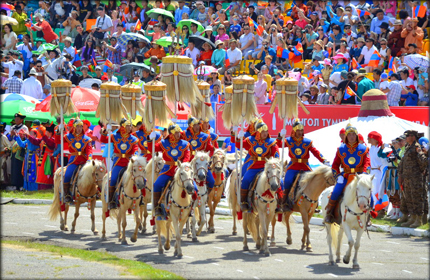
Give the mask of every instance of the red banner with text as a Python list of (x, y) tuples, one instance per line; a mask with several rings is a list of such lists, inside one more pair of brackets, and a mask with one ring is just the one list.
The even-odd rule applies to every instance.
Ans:
[[(352, 118), (357, 117), (360, 109), (360, 105), (307, 105), (306, 108), (311, 112), (308, 116), (299, 106), (299, 117), (305, 128), (305, 134)], [(429, 124), (429, 107), (423, 107), (389, 107), (394, 115), (402, 119), (428, 126)], [(258, 110), (267, 126), (268, 124), (270, 135), (275, 138), (282, 129), (282, 121), (278, 116), (278, 111), (276, 108), (274, 114), (269, 114), (270, 105), (257, 105)], [(230, 135), (230, 131), (224, 127), (222, 117), (222, 112), (218, 111), (222, 104), (217, 104), (216, 107), (217, 111), (216, 120), (216, 133), (221, 137), (225, 137)], [(288, 118), (286, 128), (288, 133), (294, 120)]]

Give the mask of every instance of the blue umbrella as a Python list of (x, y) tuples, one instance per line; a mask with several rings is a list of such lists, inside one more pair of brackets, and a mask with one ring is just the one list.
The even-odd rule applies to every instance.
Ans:
[(3, 102), (7, 102), (11, 101), (20, 100), (30, 102), (34, 104), (37, 104), (41, 102), (37, 99), (27, 95), (23, 95), (15, 93), (10, 93), (12, 94), (2, 94), (0, 97), (0, 101)]
[(132, 40), (133, 41), (143, 41), (147, 43), (148, 44), (150, 44), (150, 40), (143, 35), (135, 33), (124, 33), (118, 38), (118, 42), (121, 46), (126, 47), (128, 42), (128, 41)]

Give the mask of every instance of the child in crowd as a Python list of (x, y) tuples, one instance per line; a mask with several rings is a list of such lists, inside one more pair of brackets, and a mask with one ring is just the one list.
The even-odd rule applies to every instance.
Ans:
[(386, 73), (382, 73), (381, 76), (381, 81), (379, 89), (382, 90), (384, 90), (388, 88), (389, 84), (388, 79), (388, 75)]
[(309, 105), (309, 100), (311, 97), (310, 93), (308, 92), (310, 91), (306, 91), (301, 97), (302, 103), (306, 105)]

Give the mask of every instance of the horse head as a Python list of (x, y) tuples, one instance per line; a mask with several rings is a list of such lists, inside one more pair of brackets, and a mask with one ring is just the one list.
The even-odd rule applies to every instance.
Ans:
[(92, 165), (94, 169), (93, 174), (95, 184), (101, 188), (103, 179), (107, 172), (107, 169), (105, 165), (102, 161), (98, 160), (92, 160)]
[(271, 157), (270, 159), (265, 159), (266, 161), (264, 169), (264, 172), (267, 178), (267, 181), (270, 186), (270, 190), (273, 191), (277, 191), (280, 185), (281, 167), (281, 163), (280, 159)]
[(211, 170), (214, 170), (214, 172), (219, 173), (221, 173), (225, 168), (227, 164), (227, 162), (226, 151), (222, 149), (216, 149), (214, 153), (211, 166)]
[(133, 156), (130, 160), (128, 167), (127, 173), (131, 175), (134, 182), (137, 188), (141, 190), (145, 187), (145, 175), (146, 175), (145, 171), (147, 163), (146, 158), (142, 156)]
[(153, 157), (155, 164), (155, 173), (158, 173), (163, 169), (165, 162), (163, 159), (162, 154), (158, 152), (157, 151), (154, 157)]
[(375, 175), (362, 174), (358, 175), (357, 175), (356, 196), (356, 200), (357, 204), (361, 211), (365, 211), (370, 208), (371, 196), (372, 184), (373, 178), (374, 180)]
[(191, 163), (195, 173), (196, 178), (200, 181), (205, 181), (206, 179), (207, 174), (209, 166), (210, 159), (209, 152), (206, 152), (198, 151), (195, 156)]
[(191, 164), (189, 163), (183, 163), (177, 162), (178, 166), (178, 168), (175, 174), (175, 180), (179, 186), (183, 187), (188, 194), (191, 195), (194, 193), (194, 172)]

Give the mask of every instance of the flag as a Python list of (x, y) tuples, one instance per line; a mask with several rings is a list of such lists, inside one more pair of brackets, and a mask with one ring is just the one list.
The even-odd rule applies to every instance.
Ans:
[(9, 11), (13, 10), (15, 7), (12, 5), (5, 3), (7, 4), (1, 4), (1, 7), (0, 8), (4, 10)]
[(290, 55), (291, 52), (287, 49), (283, 49), (282, 47), (278, 46), (277, 49), (277, 57), (288, 59), (289, 59)]
[(351, 70), (354, 69), (358, 69), (362, 68), (360, 64), (357, 62), (355, 58), (354, 57), (351, 61)]
[(82, 66), (82, 62), (79, 54), (78, 53), (77, 49), (75, 47), (75, 55), (74, 59), (73, 64), (75, 67), (80, 67)]
[(113, 69), (113, 63), (108, 59), (107, 58), (104, 65), (112, 69)]
[(135, 30), (137, 31), (141, 30), (142, 26), (141, 21), (140, 23), (140, 19), (138, 19), (135, 26)]
[(418, 17), (422, 18), (426, 16), (426, 8), (427, 7), (419, 5), (421, 6), (418, 6), (414, 7), (413, 12), (413, 18), (417, 18)]
[(392, 56), (390, 56), (389, 65), (388, 63), (388, 68), (389, 72), (388, 75), (391, 76), (392, 74), (397, 72), (396, 69), (396, 67), (394, 61), (394, 57)]
[(226, 50), (225, 59), (225, 67), (226, 67), (230, 66), (230, 62), (227, 51)]
[(123, 12), (122, 17), (122, 23), (125, 27), (126, 21), (127, 23), (125, 16)]
[(148, 25), (154, 25), (158, 23), (160, 21), (153, 19), (151, 19), (148, 23)]
[(378, 192), (375, 196), (377, 199), (376, 204), (375, 202), (374, 209), (375, 211), (379, 211), (383, 209), (388, 206), (389, 202), (389, 200), (387, 194), (384, 192), (383, 198), (379, 199), (379, 195)]
[(296, 56), (301, 56), (303, 53), (303, 48), (301, 43), (300, 42), (295, 46), (293, 46), (293, 51)]
[(367, 66), (372, 67), (376, 67), (378, 66), (381, 59), (381, 56), (379, 52), (375, 49), (374, 53), (373, 53)]
[(370, 16), (372, 14), (369, 12), (364, 10), (356, 9), (357, 12), (359, 17), (361, 18), (362, 17), (366, 15)]
[(232, 8), (233, 6), (233, 4), (230, 4), (225, 11), (226, 12)]
[(255, 21), (248, 16), (248, 21), (250, 26), (254, 27), (254, 28), (259, 36), (263, 36), (262, 35), (264, 31), (264, 30), (263, 26), (258, 25)]
[(261, 6), (262, 7), (266, 7), (268, 4), (268, 2), (262, 1), (257, 1), (258, 3), (259, 8)]
[(356, 94), (349, 86), (345, 89), (344, 100), (346, 100), (351, 97), (354, 96), (356, 96)]

